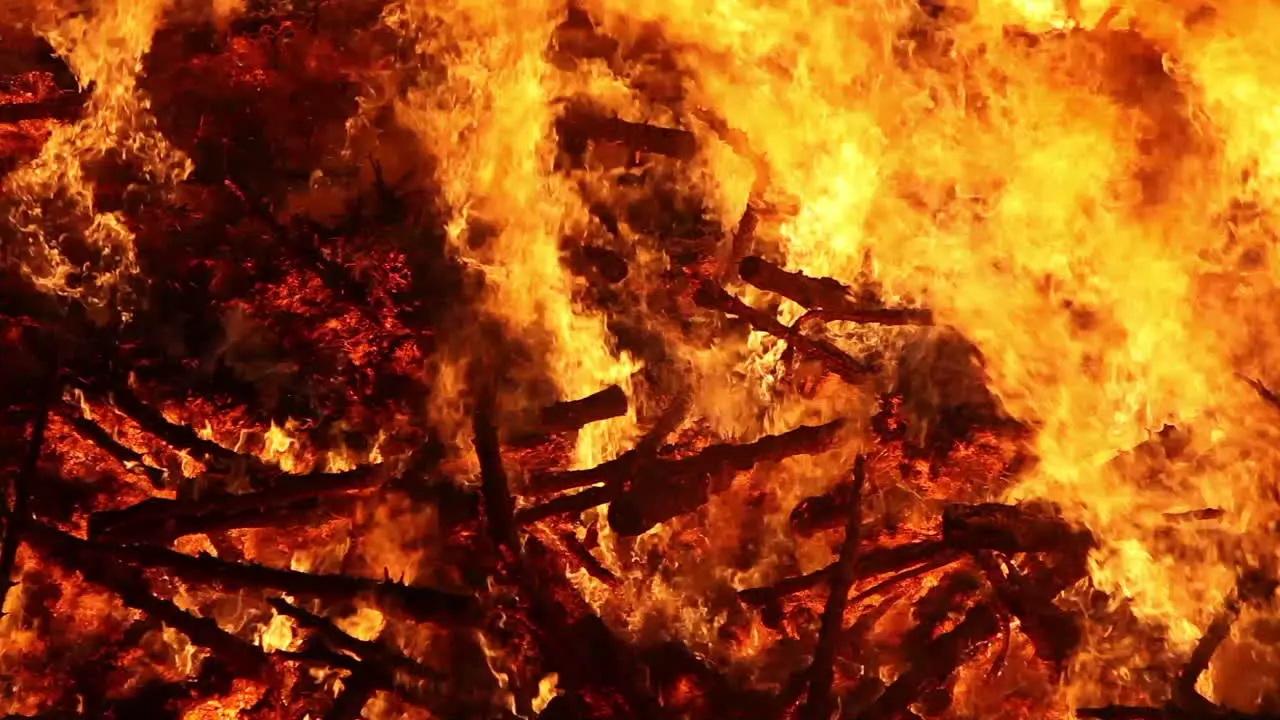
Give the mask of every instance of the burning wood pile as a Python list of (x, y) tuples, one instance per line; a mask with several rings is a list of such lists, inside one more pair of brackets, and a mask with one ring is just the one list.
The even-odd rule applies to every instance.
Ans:
[(13, 718), (940, 718), (1280, 718), (1276, 603), (1280, 402), (1269, 389), (1275, 321), (1274, 129), (1260, 119), (1280, 104), (1265, 78), (1274, 10), (1178, 3), (880, 2), (817, 9), (801, 2), (543, 2), (71, 0), (0, 6), (1, 330), (4, 344), (0, 582), (0, 713)]

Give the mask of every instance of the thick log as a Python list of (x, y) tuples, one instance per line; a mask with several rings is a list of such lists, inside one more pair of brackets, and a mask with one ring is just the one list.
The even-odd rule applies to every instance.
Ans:
[(771, 315), (750, 306), (709, 280), (701, 279), (694, 295), (694, 301), (702, 307), (715, 310), (744, 319), (756, 330), (768, 333), (784, 341), (797, 352), (808, 358), (821, 363), (825, 370), (854, 385), (860, 385), (878, 372), (879, 368), (875, 363), (855, 359), (826, 340), (812, 338), (784, 325)]
[(652, 428), (647, 431), (634, 448), (623, 453), (614, 459), (588, 469), (551, 472), (536, 474), (529, 478), (527, 491), (533, 494), (544, 494), (584, 488), (601, 483), (619, 483), (625, 481), (647, 463), (655, 462), (656, 455), (662, 442), (679, 427), (687, 415), (689, 404), (687, 395), (680, 395), (667, 407)]
[(316, 615), (279, 598), (271, 598), (267, 601), (277, 612), (293, 619), (301, 626), (315, 632), (317, 636), (334, 649), (354, 654), (366, 663), (371, 663), (386, 668), (405, 672), (420, 678), (438, 682), (444, 679), (441, 673), (418, 662), (393, 651), (381, 643), (358, 639), (341, 630), (327, 619)]
[(843, 635), (843, 619), (848, 596), (856, 577), (855, 572), (861, 526), (861, 500), (866, 474), (866, 456), (858, 455), (853, 470), (853, 510), (849, 515), (845, 528), (845, 535), (837, 562), (831, 573), (829, 596), (824, 608), (818, 637), (810, 667), (807, 698), (800, 710), (800, 720), (828, 720), (834, 708), (831, 693), (834, 676), (834, 662), (839, 640)]
[(808, 309), (822, 309), (822, 319), (896, 326), (933, 324), (932, 312), (926, 309), (866, 307), (855, 300), (847, 287), (837, 281), (827, 278), (812, 278), (797, 272), (789, 272), (760, 257), (752, 256), (743, 259), (738, 267), (742, 279), (760, 289), (779, 294)]
[(556, 121), (556, 130), (562, 144), (570, 149), (583, 148), (590, 141), (618, 143), (637, 153), (655, 154), (682, 160), (691, 159), (697, 153), (697, 141), (693, 134), (684, 130), (626, 121), (616, 118), (604, 116), (582, 108), (574, 108)]
[(963, 664), (975, 655), (984, 643), (990, 640), (1000, 630), (996, 612), (988, 605), (979, 605), (969, 610), (964, 619), (952, 630), (936, 638), (912, 666), (902, 673), (860, 717), (866, 720), (890, 720), (901, 716), (908, 706), (927, 691), (941, 685)]
[(1063, 552), (1086, 553), (1094, 543), (1091, 533), (1068, 522), (1058, 513), (1057, 508), (1043, 503), (1010, 505), (994, 503), (972, 504), (953, 504), (946, 507), (943, 514), (943, 538), (953, 546), (969, 550), (993, 550), (1007, 553), (1028, 552)]
[(541, 440), (544, 436), (577, 430), (591, 423), (625, 415), (629, 407), (629, 401), (624, 391), (615, 384), (601, 391), (580, 399), (555, 403), (542, 409), (539, 413), (535, 429), (526, 437), (513, 441), (517, 444), (529, 444), (531, 440)]
[(630, 482), (610, 505), (608, 517), (611, 527), (622, 536), (637, 536), (658, 524), (694, 510), (706, 502), (713, 491), (712, 477), (723, 477), (749, 469), (762, 462), (780, 460), (790, 456), (818, 454), (831, 448), (844, 422), (838, 420), (819, 426), (804, 426), (780, 435), (766, 436), (746, 445), (720, 445), (707, 448), (697, 455), (679, 460), (653, 463), (640, 470), (639, 476)]

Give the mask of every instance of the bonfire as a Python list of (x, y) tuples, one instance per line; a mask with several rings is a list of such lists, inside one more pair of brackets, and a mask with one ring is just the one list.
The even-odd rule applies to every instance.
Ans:
[(0, 714), (12, 718), (599, 720), (1280, 718), (1280, 407), (1277, 221), (1280, 196), (1276, 5), (1247, 1), (887, 0), (815, 3), (792, 0), (9, 0), (0, 15)]

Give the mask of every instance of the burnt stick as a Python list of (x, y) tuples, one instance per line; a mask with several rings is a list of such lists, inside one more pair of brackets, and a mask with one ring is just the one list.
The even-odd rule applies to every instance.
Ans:
[[(594, 487), (573, 495), (561, 496), (518, 513), (518, 520), (523, 524), (574, 511), (578, 512), (621, 498), (627, 491), (624, 485), (638, 474), (658, 478), (658, 482), (681, 484), (684, 479), (702, 476), (726, 466), (739, 470), (747, 469), (761, 462), (802, 454), (812, 454), (827, 449), (842, 421), (834, 421), (823, 426), (803, 426), (784, 434), (764, 436), (751, 443), (717, 445), (706, 448), (697, 455), (675, 460), (655, 459), (645, 462), (645, 457), (653, 457), (644, 439), (640, 445), (615, 459), (589, 469), (548, 473), (531, 478), (530, 485), (539, 490), (569, 490), (603, 483), (605, 487)], [(668, 424), (660, 423), (664, 430), (679, 421)]]
[(838, 560), (830, 578), (830, 592), (823, 612), (819, 634), (810, 667), (807, 698), (799, 713), (802, 720), (828, 720), (833, 710), (831, 691), (834, 680), (834, 663), (838, 640), (842, 637), (844, 613), (850, 590), (855, 580), (855, 571), (861, 527), (861, 500), (866, 474), (866, 456), (861, 454), (856, 459), (853, 470), (853, 507), (845, 526), (845, 535)]
[(1002, 566), (990, 552), (975, 552), (975, 558), (1004, 607), (1020, 621), (1020, 628), (1033, 645), (1037, 657), (1060, 668), (1082, 642), (1083, 634), (1080, 618), (1075, 614), (1060, 608), (1052, 602), (1057, 593), (1057, 587), (1038, 587), (1036, 583), (1029, 581), (1016, 566), (1006, 563)]
[(443, 680), (443, 675), (431, 668), (391, 650), (378, 642), (362, 640), (352, 636), (337, 627), (329, 620), (298, 607), (280, 598), (269, 598), (268, 602), (277, 612), (293, 619), (301, 626), (315, 632), (319, 638), (334, 648), (355, 654), (367, 663), (371, 662), (434, 681)]
[(797, 272), (789, 272), (760, 257), (748, 256), (739, 263), (739, 273), (743, 280), (760, 289), (781, 295), (806, 308), (821, 308), (824, 312), (822, 319), (886, 325), (933, 325), (933, 318), (930, 310), (906, 308), (880, 308), (866, 307), (856, 302), (847, 287), (835, 280), (827, 278), (812, 278)]
[(624, 415), (629, 407), (627, 395), (618, 385), (612, 385), (605, 389), (581, 399), (556, 403), (545, 408), (540, 412), (539, 429), (542, 433), (551, 434), (580, 428), (590, 423)]

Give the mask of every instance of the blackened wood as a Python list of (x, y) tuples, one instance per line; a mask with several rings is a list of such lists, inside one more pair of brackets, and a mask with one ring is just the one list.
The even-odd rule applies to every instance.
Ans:
[(271, 598), (267, 601), (278, 612), (297, 621), (300, 626), (313, 631), (326, 643), (336, 649), (352, 653), (358, 656), (362, 661), (405, 672), (437, 683), (443, 680), (443, 675), (419, 662), (393, 651), (381, 643), (358, 639), (341, 630), (329, 620), (298, 607), (280, 598)]
[(855, 500), (854, 485), (853, 481), (841, 481), (833, 488), (822, 494), (804, 499), (794, 508), (790, 516), (790, 525), (793, 532), (801, 537), (808, 537), (822, 531), (838, 527), (845, 522)]
[(492, 541), (507, 562), (514, 563), (519, 552), (517, 528), (514, 518), (515, 506), (502, 458), (500, 442), (494, 416), (494, 399), (491, 393), (481, 392), (473, 418), (474, 441), (480, 467), (481, 481), (481, 493), (487, 530)]
[(866, 456), (860, 454), (856, 459), (853, 471), (853, 507), (845, 526), (845, 535), (838, 560), (830, 576), (830, 592), (824, 608), (817, 642), (810, 667), (807, 698), (800, 710), (800, 720), (828, 720), (834, 708), (831, 691), (834, 680), (834, 663), (838, 641), (843, 635), (843, 618), (850, 590), (856, 578), (856, 565), (861, 526), (861, 499), (866, 476)]
[(583, 488), (600, 483), (619, 483), (626, 480), (646, 463), (655, 461), (659, 446), (685, 419), (689, 406), (688, 394), (680, 394), (669, 404), (652, 428), (648, 430), (635, 447), (610, 460), (588, 469), (551, 472), (532, 475), (528, 483), (528, 491), (534, 494), (542, 494)]
[(763, 290), (779, 294), (808, 309), (821, 308), (824, 312), (823, 319), (885, 325), (929, 325), (933, 323), (932, 313), (927, 309), (866, 307), (856, 301), (846, 286), (830, 278), (812, 278), (797, 272), (789, 272), (760, 257), (751, 256), (743, 259), (739, 265), (739, 272), (743, 280)]
[(0, 104), (0, 124), (8, 124), (28, 120), (75, 120), (83, 114), (85, 101), (88, 96), (73, 92), (64, 92), (48, 99), (37, 102)]
[(1082, 620), (1078, 614), (1060, 608), (1053, 602), (1061, 587), (1055, 583), (1036, 583), (1026, 577), (1016, 566), (1006, 563), (1002, 567), (990, 552), (979, 552), (974, 556), (1005, 608), (1020, 621), (1020, 628), (1033, 645), (1036, 656), (1060, 669), (1080, 645), (1083, 638)]

